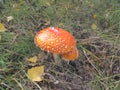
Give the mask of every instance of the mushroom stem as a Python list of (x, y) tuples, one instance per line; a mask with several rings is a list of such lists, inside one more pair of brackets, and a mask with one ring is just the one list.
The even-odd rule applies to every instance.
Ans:
[(60, 59), (60, 56), (59, 55), (54, 53), (53, 55), (54, 61), (55, 59), (55, 64), (59, 65), (63, 64), (62, 63)]

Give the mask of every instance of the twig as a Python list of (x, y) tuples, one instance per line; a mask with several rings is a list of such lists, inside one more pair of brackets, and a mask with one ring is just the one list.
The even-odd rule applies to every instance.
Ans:
[(5, 86), (12, 90), (16, 90), (6, 84), (2, 82), (0, 84)]
[(14, 77), (13, 79), (18, 85), (21, 89), (21, 90), (25, 90), (24, 89), (21, 84), (22, 83), (19, 83)]
[(15, 42), (17, 38), (21, 33), (18, 33), (13, 39), (11, 43), (9, 44), (11, 45), (15, 43), (13, 42)]
[(87, 51), (83, 50), (84, 54), (88, 61), (92, 66), (98, 73), (101, 77), (102, 75), (100, 72), (95, 66), (89, 59), (86, 54), (86, 52)]

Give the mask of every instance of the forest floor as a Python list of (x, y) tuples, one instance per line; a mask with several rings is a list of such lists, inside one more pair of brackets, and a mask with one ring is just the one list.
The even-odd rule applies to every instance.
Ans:
[[(1, 23), (0, 30), (0, 90), (120, 90), (120, 1), (118, 0), (0, 0), (0, 25)], [(53, 53), (48, 53), (43, 51), (34, 44), (34, 37), (36, 32), (46, 27), (51, 27), (49, 26), (54, 26), (62, 28), (69, 31), (76, 38), (77, 46), (79, 52), (79, 56), (76, 60), (68, 62), (61, 59), (62, 64), (60, 65), (56, 64), (53, 57)], [(45, 68), (43, 78), (41, 82), (35, 82), (29, 79), (28, 75), (27, 70), (33, 67), (39, 66), (44, 65)], [(28, 58), (34, 57), (35, 55), (37, 58), (37, 62), (33, 63), (27, 61)], [(3, 24), (6, 30), (3, 30)]]

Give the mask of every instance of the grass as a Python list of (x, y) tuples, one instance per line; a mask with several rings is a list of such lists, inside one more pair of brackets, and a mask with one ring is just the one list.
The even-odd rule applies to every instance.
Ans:
[[(0, 90), (58, 90), (116, 90), (120, 90), (120, 4), (119, 0), (83, 0), (85, 1), (77, 0), (36, 0), (32, 1), (28, 0), (4, 0), (4, 2), (0, 1), (0, 22), (5, 24), (7, 31), (5, 32), (1, 32), (0, 34), (2, 38), (0, 42)], [(53, 60), (52, 54), (45, 53), (35, 46), (34, 41), (34, 36), (36, 32), (48, 26), (55, 26), (63, 28), (71, 32), (75, 37), (77, 41), (77, 46), (79, 50), (80, 54), (78, 59), (68, 64), (65, 60), (62, 66), (56, 65)], [(45, 65), (45, 73), (47, 73), (42, 82), (37, 83), (32, 81), (28, 79), (27, 74), (27, 69), (34, 66), (38, 66), (39, 65)], [(35, 64), (30, 64), (25, 59), (36, 55), (40, 61)], [(13, 16), (13, 20), (7, 22), (7, 17)], [(92, 30), (91, 26), (93, 24), (95, 24), (97, 28)], [(60, 82), (57, 85), (56, 82)]]

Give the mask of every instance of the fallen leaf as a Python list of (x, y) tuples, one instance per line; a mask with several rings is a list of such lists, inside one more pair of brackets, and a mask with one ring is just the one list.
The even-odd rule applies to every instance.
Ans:
[(3, 32), (7, 30), (4, 25), (5, 24), (0, 23), (0, 32)]
[(42, 77), (42, 76), (44, 73), (44, 66), (38, 66), (34, 67), (30, 69), (28, 69), (27, 73), (29, 77), (32, 81), (38, 81), (38, 82), (43, 80)]
[(95, 15), (94, 13), (93, 18), (96, 19), (97, 17), (96, 13)]
[(48, 2), (46, 2), (47, 7), (48, 6), (50, 6), (52, 5)]
[(7, 19), (8, 22), (14, 19), (13, 18), (12, 16), (8, 16)]
[(93, 29), (97, 29), (97, 25), (96, 24), (92, 24), (91, 27)]
[(37, 61), (37, 56), (33, 56), (35, 57), (32, 57), (26, 60), (29, 62), (34, 63), (38, 62)]

